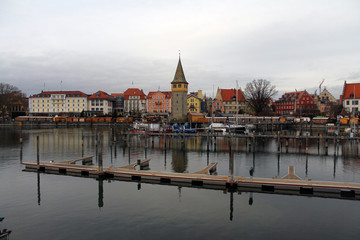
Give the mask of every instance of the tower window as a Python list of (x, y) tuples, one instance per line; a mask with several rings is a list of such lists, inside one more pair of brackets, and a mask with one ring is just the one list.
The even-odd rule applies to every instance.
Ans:
[(175, 89), (177, 87), (175, 83), (173, 86)]
[(178, 84), (178, 87), (181, 88), (181, 84)]

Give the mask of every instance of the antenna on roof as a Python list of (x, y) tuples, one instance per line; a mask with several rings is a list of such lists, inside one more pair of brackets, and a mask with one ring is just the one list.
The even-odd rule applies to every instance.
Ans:
[(61, 92), (62, 90), (62, 79), (61, 81)]
[(45, 90), (45, 81), (44, 83), (44, 92)]
[(179, 49), (179, 59), (181, 56), (181, 51)]
[(134, 85), (134, 82), (132, 80), (132, 85)]

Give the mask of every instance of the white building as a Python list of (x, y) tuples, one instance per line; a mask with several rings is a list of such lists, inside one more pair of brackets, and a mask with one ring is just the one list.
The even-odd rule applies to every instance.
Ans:
[(41, 94), (36, 94), (29, 97), (29, 115), (58, 115), (62, 113), (71, 113), (78, 114), (82, 112), (88, 110), (87, 97), (88, 97), (85, 93), (78, 91), (48, 91), (44, 92), (39, 93)]

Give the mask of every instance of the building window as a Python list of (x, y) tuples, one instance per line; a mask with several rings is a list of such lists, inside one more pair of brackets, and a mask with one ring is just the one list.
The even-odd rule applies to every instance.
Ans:
[(178, 87), (181, 88), (181, 84), (178, 84)]
[(348, 99), (346, 102), (346, 105), (349, 105), (350, 103), (350, 101)]

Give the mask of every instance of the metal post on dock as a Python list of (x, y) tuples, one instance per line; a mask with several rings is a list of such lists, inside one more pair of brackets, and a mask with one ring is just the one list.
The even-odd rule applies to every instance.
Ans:
[(39, 165), (40, 163), (39, 148), (39, 136), (36, 136), (37, 148), (37, 168), (39, 171), (40, 167)]
[(154, 136), (152, 136), (152, 149), (154, 149)]
[(336, 135), (334, 135), (334, 156), (338, 155), (337, 154), (336, 149), (337, 151), (337, 144)]
[(288, 153), (289, 143), (289, 139), (287, 138), (284, 140), (286, 141), (285, 144), (286, 149), (286, 153)]

